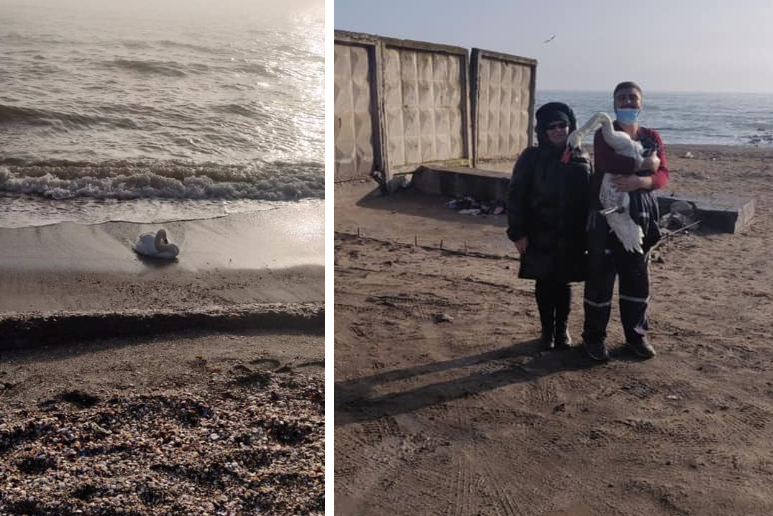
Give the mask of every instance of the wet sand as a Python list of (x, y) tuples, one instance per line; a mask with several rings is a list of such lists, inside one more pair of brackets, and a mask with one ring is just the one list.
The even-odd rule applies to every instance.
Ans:
[[(773, 277), (769, 256), (773, 243), (773, 149), (703, 146), (667, 146), (672, 179), (667, 191), (704, 196), (723, 194), (757, 198), (756, 216), (751, 227), (736, 235), (689, 230), (664, 241), (651, 262), (651, 337), (659, 356), (642, 362), (624, 348), (616, 299), (607, 338), (613, 358), (608, 364), (595, 364), (578, 351), (541, 352), (537, 342), (539, 327), (532, 282), (517, 279), (517, 254), (504, 234), (507, 218), (463, 216), (445, 208), (445, 198), (405, 191), (388, 198), (365, 198), (375, 185), (337, 185), (335, 216), (335, 507), (340, 515), (390, 514), (637, 515), (765, 515), (773, 513), (773, 360), (770, 355)], [(574, 288), (570, 332), (578, 342), (582, 324), (582, 286)]]
[(0, 230), (0, 289), (4, 294), (0, 299), (0, 314), (30, 312), (147, 309), (185, 309), (213, 305), (224, 306), (252, 303), (324, 301), (324, 205), (316, 204), (291, 206), (263, 212), (230, 215), (224, 218), (165, 223), (171, 242), (179, 245), (182, 251), (174, 262), (139, 257), (131, 248), (140, 233), (156, 230), (162, 226), (125, 223), (109, 223), (89, 226), (66, 223), (42, 227)]

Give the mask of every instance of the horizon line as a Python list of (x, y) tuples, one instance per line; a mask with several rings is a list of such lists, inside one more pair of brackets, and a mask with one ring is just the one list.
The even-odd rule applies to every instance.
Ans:
[[(677, 93), (700, 94), (712, 93), (725, 94), (738, 94), (761, 95), (773, 95), (773, 92), (767, 91), (740, 91), (718, 90), (681, 90), (659, 89), (646, 89), (646, 93)], [(574, 89), (542, 88), (536, 87), (535, 91), (556, 92), (574, 92), (597, 93), (607, 93), (612, 91), (612, 87), (609, 90), (580, 88)]]

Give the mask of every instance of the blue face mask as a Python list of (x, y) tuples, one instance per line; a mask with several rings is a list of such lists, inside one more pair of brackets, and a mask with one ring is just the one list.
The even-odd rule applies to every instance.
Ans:
[(633, 108), (621, 108), (615, 109), (616, 117), (618, 122), (624, 125), (635, 125), (638, 121), (640, 110)]

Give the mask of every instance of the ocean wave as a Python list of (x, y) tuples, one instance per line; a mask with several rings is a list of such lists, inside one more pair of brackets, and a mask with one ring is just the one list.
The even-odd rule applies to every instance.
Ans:
[(179, 48), (189, 50), (193, 50), (200, 53), (211, 54), (218, 54), (218, 51), (215, 49), (204, 45), (189, 43), (182, 42), (170, 40), (161, 40), (154, 43), (166, 48)]
[(0, 34), (0, 42), (8, 44), (41, 44), (54, 46), (61, 45), (74, 45), (82, 43), (77, 40), (59, 37), (49, 34), (28, 34), (17, 32), (11, 32), (4, 35)]
[(242, 73), (252, 74), (257, 75), (263, 77), (270, 77), (275, 75), (274, 71), (270, 69), (264, 65), (257, 63), (243, 63), (233, 67), (232, 70)]
[(131, 49), (136, 49), (145, 50), (153, 47), (148, 42), (136, 40), (125, 40), (120, 43), (125, 47)]
[(139, 60), (133, 60), (121, 58), (105, 62), (105, 66), (126, 70), (143, 74), (161, 75), (171, 77), (183, 77), (187, 76), (183, 66), (178, 63), (171, 61)]
[(0, 104), (0, 124), (18, 124), (41, 125), (49, 125), (47, 113), (46, 111)]
[(238, 104), (225, 104), (223, 105), (213, 106), (213, 110), (220, 113), (230, 114), (234, 114), (258, 120), (272, 118), (268, 114), (254, 107)]
[(114, 118), (74, 113), (69, 113), (0, 104), (0, 125), (11, 124), (41, 126), (51, 126), (61, 130), (84, 128), (100, 125), (105, 125), (125, 129), (136, 129), (140, 128), (132, 119), (125, 117)]
[(124, 40), (120, 42), (124, 47), (132, 49), (149, 50), (159, 48), (192, 50), (199, 54), (216, 55), (219, 53), (217, 49), (204, 45), (164, 39), (164, 40), (149, 41), (135, 40)]
[(175, 199), (247, 199), (281, 201), (289, 201), (307, 198), (324, 198), (324, 167), (322, 163), (306, 162), (256, 162), (248, 164), (232, 165), (153, 161), (120, 161), (96, 163), (61, 161), (30, 163), (2, 160), (0, 165), (0, 192), (40, 196), (53, 199), (68, 199), (76, 197), (104, 199), (170, 198)]
[(33, 80), (63, 73), (63, 69), (53, 64), (47, 62), (43, 62), (39, 60), (39, 61), (31, 64), (26, 71), (29, 78)]
[(282, 53), (290, 57), (310, 61), (324, 63), (325, 58), (323, 54), (316, 53), (303, 48), (300, 48), (293, 45), (282, 44), (276, 47), (271, 51)]

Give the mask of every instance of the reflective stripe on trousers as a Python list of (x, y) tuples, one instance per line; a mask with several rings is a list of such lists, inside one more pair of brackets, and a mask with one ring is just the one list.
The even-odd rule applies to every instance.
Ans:
[(627, 343), (640, 343), (648, 328), (647, 311), (649, 299), (649, 285), (647, 256), (625, 251), (615, 237), (611, 235), (610, 249), (603, 253), (589, 253), (588, 276), (585, 283), (584, 304), (585, 317), (583, 339), (590, 342), (606, 341), (607, 327), (610, 318), (615, 279), (619, 277), (619, 302), (621, 319)]

